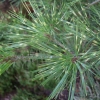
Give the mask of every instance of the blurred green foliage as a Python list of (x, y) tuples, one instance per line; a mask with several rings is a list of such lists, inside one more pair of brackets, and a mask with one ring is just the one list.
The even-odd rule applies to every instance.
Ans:
[[(62, 0), (58, 2), (57, 0), (49, 0), (51, 1), (41, 0), (38, 1), (34, 0), (32, 1), (28, 0), (34, 11), (33, 14), (28, 8), (26, 2), (22, 0), (22, 3), (25, 7), (28, 12), (28, 16), (32, 17), (30, 19), (26, 18), (22, 13), (17, 13), (10, 11), (8, 16), (6, 15), (0, 18), (0, 24), (0, 72), (1, 76), (0, 87), (0, 93), (5, 95), (5, 92), (13, 91), (13, 88), (17, 88), (17, 95), (12, 99), (17, 100), (35, 100), (36, 98), (41, 100), (40, 98), (44, 99), (44, 97), (32, 95), (29, 91), (24, 90), (20, 90), (19, 87), (30, 87), (37, 88), (38, 83), (40, 86), (41, 84), (52, 91), (51, 95), (48, 98), (48, 100), (56, 98), (63, 89), (66, 88), (69, 90), (69, 100), (73, 100), (76, 91), (77, 85), (76, 87), (78, 81), (79, 85), (79, 90), (81, 94), (78, 96), (82, 96), (86, 97), (89, 90), (93, 91), (95, 95), (97, 95), (95, 85), (96, 81), (100, 82), (99, 81), (100, 77), (100, 33), (100, 12), (99, 10), (100, 4), (92, 5), (93, 6), (88, 6), (93, 0), (88, 0), (84, 1), (78, 0), (71, 1), (67, 0)], [(87, 89), (88, 86), (91, 89)]]

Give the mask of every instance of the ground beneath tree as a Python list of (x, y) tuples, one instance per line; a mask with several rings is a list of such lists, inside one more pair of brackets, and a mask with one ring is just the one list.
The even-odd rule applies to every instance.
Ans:
[(3, 96), (0, 96), (0, 100), (11, 100), (12, 98), (16, 93), (16, 91), (14, 91), (9, 93), (8, 93)]
[[(33, 95), (43, 96), (45, 98), (49, 96), (51, 92), (50, 90), (47, 90), (42, 87), (40, 87), (35, 95), (34, 93)], [(64, 89), (59, 95), (57, 98), (57, 100), (67, 100), (68, 98), (68, 90), (66, 89)], [(15, 91), (5, 94), (3, 97), (0, 97), (0, 100), (12, 100), (12, 96), (13, 97), (18, 93)], [(30, 88), (30, 92), (34, 92), (35, 91), (31, 91), (34, 89), (31, 90)], [(56, 99), (51, 99), (54, 100)], [(38, 99), (37, 98), (37, 100), (38, 100)], [(39, 100), (40, 100), (40, 99), (39, 98)], [(41, 100), (42, 100), (42, 99), (41, 98)], [(44, 100), (44, 99), (43, 98), (43, 100)]]

